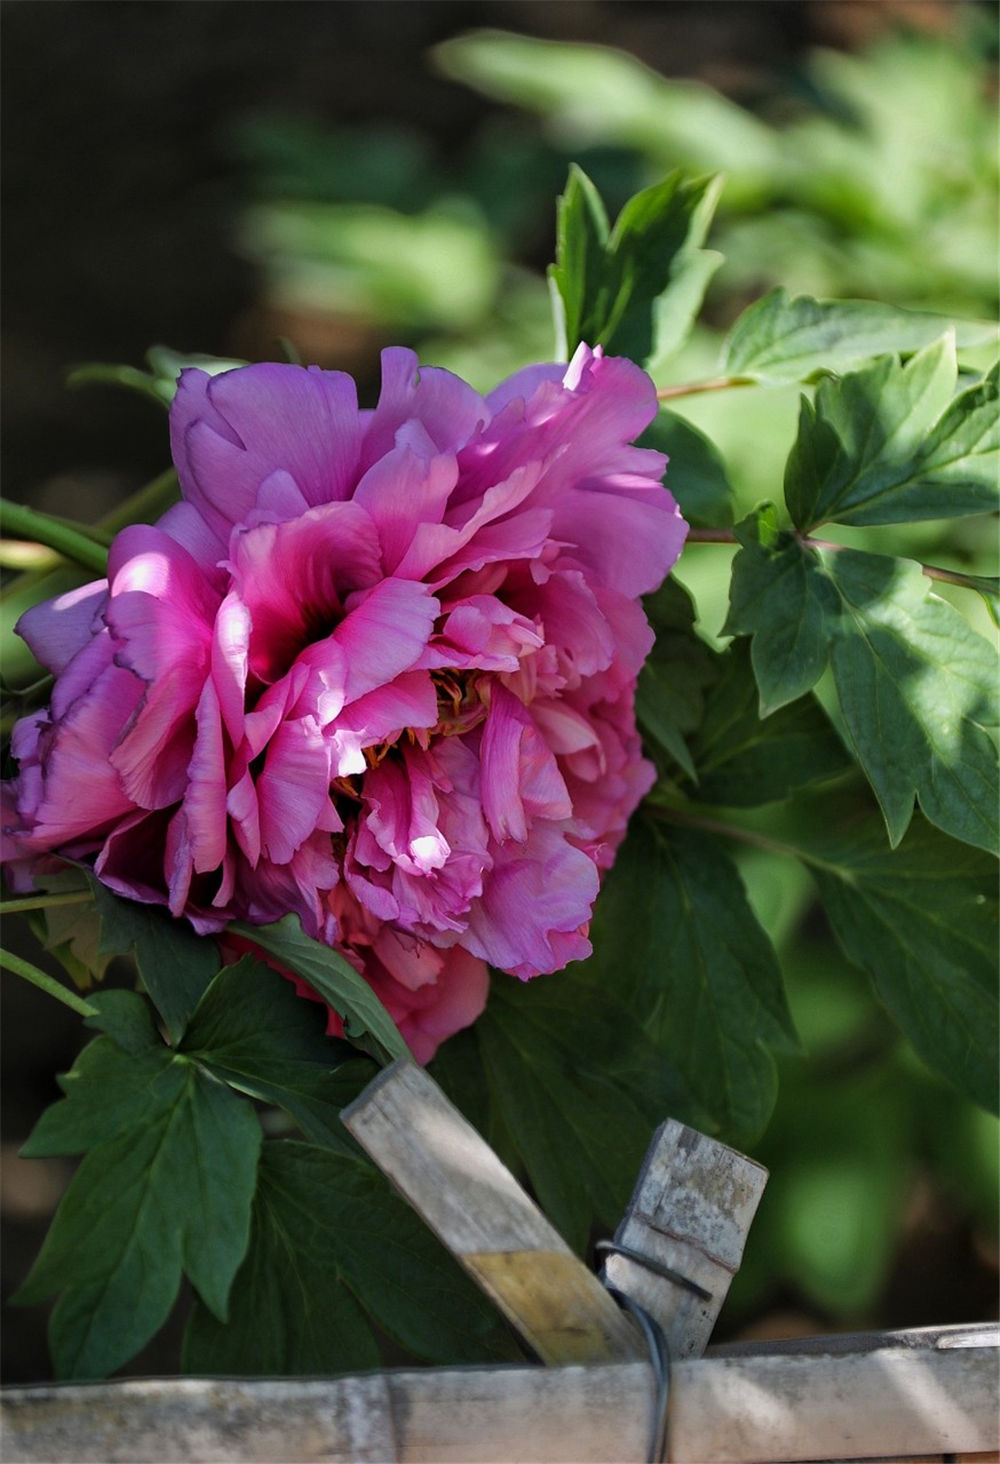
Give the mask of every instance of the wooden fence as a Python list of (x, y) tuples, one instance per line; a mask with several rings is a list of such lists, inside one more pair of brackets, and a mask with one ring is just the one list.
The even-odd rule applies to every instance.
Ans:
[(399, 1062), (379, 1076), (343, 1116), (348, 1127), (545, 1365), (396, 1371), (333, 1379), (227, 1380), (176, 1379), (6, 1389), (2, 1398), (0, 1449), (4, 1461), (137, 1463), (323, 1461), (332, 1464), (605, 1464), (652, 1460), (692, 1464), (742, 1464), (747, 1461), (974, 1459), (999, 1464), (998, 1330), (990, 1325), (704, 1349), (741, 1255), (767, 1175), (756, 1163), (672, 1120), (658, 1131), (605, 1262), (603, 1283), (575, 1257), (489, 1147), (420, 1068)]

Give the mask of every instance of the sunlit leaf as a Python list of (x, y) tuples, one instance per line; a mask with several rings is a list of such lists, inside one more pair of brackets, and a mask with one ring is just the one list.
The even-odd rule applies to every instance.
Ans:
[(884, 354), (912, 354), (940, 339), (949, 330), (954, 332), (958, 346), (975, 346), (996, 339), (997, 329), (993, 323), (955, 320), (946, 316), (910, 311), (878, 302), (850, 300), (820, 301), (804, 295), (791, 299), (785, 289), (779, 287), (755, 302), (740, 315), (724, 343), (720, 369), (726, 375), (750, 377), (769, 384), (805, 382), (819, 374), (844, 372)]

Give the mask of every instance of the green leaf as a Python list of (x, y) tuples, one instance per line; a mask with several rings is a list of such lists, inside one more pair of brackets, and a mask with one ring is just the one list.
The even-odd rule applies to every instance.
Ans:
[(666, 1061), (683, 1076), (695, 1098), (730, 1143), (749, 1143), (763, 1131), (776, 1097), (776, 1072), (770, 1050), (798, 1051), (775, 953), (752, 911), (736, 869), (716, 840), (686, 829), (648, 826), (636, 820), (605, 882), (595, 914), (595, 954), (587, 965), (596, 988), (614, 992), (640, 1019)]
[(981, 1105), (997, 1111), (999, 997), (996, 982), (997, 918), (998, 914), (996, 864), (988, 855), (953, 841), (917, 817), (896, 852), (888, 850), (882, 829), (876, 824), (855, 828), (835, 841), (813, 836), (805, 842), (804, 855), (818, 884), (830, 924), (848, 959), (868, 973), (882, 1001), (922, 1058), (962, 1092)]
[[(103, 979), (110, 957), (99, 954), (100, 922), (92, 901), (88, 898), (85, 904), (48, 906), (28, 918), (34, 933), (44, 948), (63, 966), (79, 989), (87, 990), (94, 982)], [(54, 873), (35, 875), (34, 889), (44, 895), (89, 894), (90, 888), (84, 871), (79, 868), (70, 868)]]
[(807, 696), (761, 720), (758, 709), (758, 689), (746, 645), (736, 641), (721, 659), (721, 674), (707, 695), (704, 716), (689, 746), (698, 773), (697, 800), (732, 806), (753, 806), (785, 798), (794, 789), (844, 772), (853, 764), (819, 703)]
[(502, 1342), (494, 1312), (410, 1208), (366, 1161), (310, 1145), (282, 1140), (263, 1145), (249, 1252), (233, 1287), (228, 1325), (222, 1325), (204, 1306), (196, 1306), (186, 1334), (183, 1363), (187, 1372), (215, 1374), (315, 1374), (378, 1367), (381, 1357), (365, 1312), (402, 1345), (427, 1360), (442, 1363), (485, 1361), (511, 1355)]
[(836, 612), (837, 602), (823, 578), (815, 575), (809, 552), (790, 534), (776, 531), (773, 507), (765, 506), (744, 519), (735, 531), (743, 547), (733, 560), (729, 611), (723, 633), (752, 635), (752, 664), (759, 688), (761, 717), (769, 715), (813, 688), (829, 661), (827, 619)]
[(906, 832), (916, 797), (926, 818), (953, 837), (992, 851), (997, 847), (996, 811), (1000, 797), (995, 746), (984, 728), (997, 725), (997, 661), (993, 649), (950, 605), (931, 594), (931, 583), (917, 563), (849, 550), (819, 550), (802, 545), (790, 535), (779, 535), (773, 548), (752, 541), (753, 524), (743, 524), (747, 544), (734, 563), (728, 631), (753, 635), (752, 660), (764, 715), (810, 688), (829, 661), (844, 723), (852, 749), (880, 801), (893, 847)]
[(172, 1043), (178, 1041), (195, 1006), (220, 965), (219, 953), (212, 938), (198, 936), (185, 920), (174, 919), (164, 908), (118, 897), (93, 876), (88, 876), (101, 922), (100, 954), (119, 955), (134, 951), (141, 980), (164, 1020)]
[(475, 1028), (491, 1095), (520, 1153), (542, 1208), (573, 1249), (584, 1251), (594, 1219), (613, 1229), (627, 1201), (655, 1125), (670, 1114), (680, 1113), (694, 1121), (702, 1115), (682, 1077), (661, 1054), (619, 1000), (613, 983), (597, 985), (586, 966), (523, 983), (502, 974), (494, 975), (488, 1007)]
[(355, 1098), (374, 1073), (371, 1063), (357, 1057), (353, 1049), (326, 1036), (327, 1006), (299, 997), (290, 981), (251, 957), (223, 969), (207, 988), (189, 1024), (180, 1049), (230, 1085), (258, 1099), (279, 1106), (291, 1115), (312, 1142), (343, 1148), (349, 1141), (339, 1119), (340, 1110)]
[(685, 738), (700, 725), (704, 706), (704, 690), (717, 674), (712, 651), (695, 633), (693, 604), (688, 594), (675, 579), (668, 578), (656, 593), (645, 598), (644, 607), (657, 639), (639, 677), (636, 702), (637, 716), (643, 732), (675, 760), (693, 782), (698, 779)]
[(748, 376), (771, 385), (805, 382), (824, 372), (842, 372), (881, 355), (915, 353), (939, 339), (952, 329), (959, 347), (973, 347), (996, 339), (996, 326), (990, 322), (967, 322), (868, 301), (819, 301), (808, 296), (790, 298), (786, 290), (778, 287), (740, 314), (723, 347), (720, 370), (725, 375)]
[(732, 523), (734, 494), (722, 459), (712, 442), (686, 420), (671, 411), (662, 409), (639, 440), (639, 445), (656, 449), (666, 454), (669, 460), (666, 481), (686, 520), (696, 527), (726, 527)]
[(411, 1054), (391, 1018), (370, 986), (338, 952), (306, 935), (297, 916), (287, 915), (277, 922), (258, 926), (235, 921), (228, 928), (276, 959), (280, 965), (304, 979), (342, 1018), (347, 1039), (369, 1051), (381, 1063)]
[[(49, 1338), (55, 1371), (59, 1378), (97, 1378), (115, 1370), (144, 1345), (168, 1317), (185, 1271), (205, 1303), (219, 1318), (225, 1318), (229, 1287), (246, 1250), (261, 1133), (251, 1105), (194, 1065), (161, 1049), (164, 1056), (125, 1054), (104, 1037), (91, 1045), (87, 1076), (90, 1086), (103, 1080), (128, 1107), (116, 1112), (105, 1099), (106, 1139), (88, 1152), (61, 1202), (41, 1252), (15, 1300), (28, 1304), (62, 1291), (50, 1321)], [(77, 1124), (76, 1143), (89, 1123), (95, 1127), (93, 1109)], [(136, 1071), (131, 1084), (122, 1069), (130, 1064)]]
[(825, 521), (865, 525), (940, 519), (994, 511), (1000, 506), (1000, 427), (998, 370), (954, 398), (957, 373), (953, 342), (947, 338), (923, 350), (904, 365), (886, 356), (860, 372), (820, 384), (814, 403), (802, 400), (798, 434), (786, 466), (785, 493), (790, 513), (799, 528), (806, 531)]
[(169, 1050), (162, 1043), (153, 1024), (148, 1003), (136, 993), (117, 992), (114, 1006), (108, 1011), (109, 992), (96, 995), (93, 1005), (104, 1007), (99, 1018), (90, 1019), (92, 1024), (107, 1021), (116, 1036), (99, 1036), (82, 1050), (71, 1071), (58, 1079), (65, 1096), (45, 1110), (21, 1151), (26, 1158), (83, 1153), (132, 1126), (140, 1115), (146, 1122), (157, 1118), (174, 1101), (178, 1081)]
[(953, 837), (991, 851), (997, 848), (996, 812), (1000, 798), (996, 750), (983, 725), (996, 725), (997, 660), (992, 647), (950, 605), (931, 594), (931, 584), (916, 563), (849, 551), (822, 555), (822, 571), (839, 596), (840, 612), (833, 628), (831, 663), (839, 703), (854, 750), (878, 797), (894, 847), (906, 832), (916, 797), (926, 818)]
[(603, 280), (605, 251), (609, 233), (609, 225), (603, 203), (597, 190), (587, 175), (575, 164), (571, 164), (566, 189), (557, 201), (556, 244), (556, 261), (549, 270), (557, 337), (557, 353), (568, 360), (583, 336), (583, 324), (591, 304), (599, 295)]
[(580, 342), (603, 346), (607, 354), (627, 356), (641, 364), (673, 353), (687, 335), (710, 275), (722, 258), (700, 250), (722, 185), (716, 178), (687, 179), (677, 170), (661, 183), (638, 193), (624, 206), (609, 236), (604, 212), (596, 191), (578, 168), (573, 170), (557, 211), (556, 261), (550, 270), (560, 334), (568, 356)]

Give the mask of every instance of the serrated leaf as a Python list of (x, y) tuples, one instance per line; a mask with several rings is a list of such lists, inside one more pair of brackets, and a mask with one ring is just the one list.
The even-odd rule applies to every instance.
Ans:
[(636, 820), (608, 876), (595, 913), (595, 954), (587, 965), (596, 989), (614, 991), (638, 1016), (665, 1059), (683, 1076), (695, 1098), (730, 1143), (748, 1143), (761, 1133), (775, 1102), (777, 1083), (771, 1050), (798, 1051), (775, 952), (752, 912), (736, 869), (716, 840), (678, 827), (652, 828)]
[(494, 977), (488, 1007), (475, 1028), (493, 1102), (502, 1113), (545, 1213), (572, 1247), (582, 1253), (595, 1218), (609, 1228), (617, 1224), (656, 1124), (669, 1114), (680, 1113), (694, 1122), (701, 1114), (686, 1083), (660, 1053), (618, 999), (613, 987), (596, 987), (583, 966), (525, 984), (499, 974)]
[(849, 550), (816, 550), (786, 536), (775, 549), (749, 542), (734, 563), (729, 631), (753, 634), (752, 661), (760, 690), (762, 716), (808, 689), (829, 661), (839, 704), (852, 749), (878, 797), (894, 847), (906, 831), (917, 798), (927, 819), (955, 838), (991, 851), (997, 847), (996, 811), (1000, 797), (996, 750), (985, 728), (998, 724), (996, 652), (950, 605), (931, 594), (931, 583), (917, 563)]
[[(230, 1285), (246, 1249), (261, 1132), (251, 1105), (191, 1063), (170, 1054), (145, 1097), (141, 1089), (114, 1135), (90, 1150), (62, 1199), (39, 1257), (15, 1299), (26, 1304), (63, 1291), (50, 1322), (49, 1339), (56, 1375), (61, 1378), (98, 1378), (116, 1369), (145, 1344), (167, 1318), (185, 1271), (208, 1307), (224, 1318)], [(106, 1048), (102, 1061), (121, 1090), (120, 1063), (108, 1062)], [(152, 1065), (129, 1056), (144, 1074)]]
[(721, 257), (700, 250), (722, 185), (717, 178), (687, 179), (677, 170), (662, 182), (638, 193), (624, 205), (609, 236), (603, 209), (595, 190), (579, 169), (574, 169), (558, 207), (556, 261), (549, 271), (557, 302), (557, 317), (567, 356), (582, 342), (604, 348), (607, 354), (627, 356), (641, 364), (668, 355), (682, 343), (700, 304), (708, 279)]
[(953, 342), (947, 338), (922, 351), (905, 364), (886, 356), (860, 372), (820, 384), (814, 404), (803, 398), (797, 438), (786, 464), (785, 497), (794, 522), (804, 531), (828, 520), (857, 526), (949, 518), (993, 511), (1000, 507), (1000, 389), (996, 367), (987, 378), (954, 397), (957, 375)]
[(88, 876), (101, 924), (100, 952), (108, 956), (134, 952), (141, 980), (164, 1020), (172, 1042), (178, 1041), (193, 1010), (220, 965), (219, 954), (213, 939), (198, 936), (186, 921), (174, 919), (164, 908), (117, 897), (93, 876)]
[[(93, 905), (89, 901), (85, 904), (48, 906), (29, 919), (34, 932), (46, 950), (63, 966), (79, 989), (88, 990), (94, 982), (103, 979), (110, 957), (99, 954), (100, 922)], [(40, 894), (59, 894), (89, 893), (88, 881), (82, 869), (73, 868), (53, 873), (36, 875), (33, 886)]]
[(810, 690), (824, 671), (829, 661), (827, 618), (837, 610), (836, 599), (823, 579), (813, 574), (810, 554), (791, 534), (776, 534), (766, 511), (758, 510), (737, 526), (736, 534), (743, 546), (733, 561), (729, 608), (724, 633), (752, 635), (751, 658), (759, 689), (761, 717), (766, 717)]
[(340, 1110), (355, 1098), (374, 1073), (371, 1063), (357, 1057), (354, 1049), (325, 1035), (327, 1016), (325, 1005), (298, 997), (291, 983), (271, 968), (249, 957), (221, 971), (205, 992), (187, 1028), (180, 1050), (233, 1087), (288, 1111), (311, 1141), (340, 1148), (350, 1145), (339, 1119)]
[(666, 454), (668, 458), (666, 482), (687, 521), (696, 527), (725, 527), (732, 523), (734, 494), (724, 463), (713, 443), (690, 423), (675, 413), (662, 409), (639, 440), (639, 445), (653, 448)]
[(854, 749), (882, 807), (893, 846), (899, 842), (908, 826), (916, 797), (926, 818), (953, 837), (991, 851), (997, 848), (997, 810), (1000, 799), (996, 749), (983, 725), (996, 725), (997, 660), (992, 647), (950, 605), (931, 594), (931, 584), (916, 563), (852, 551), (823, 554), (823, 570), (839, 595), (840, 611), (833, 632), (831, 663), (839, 703)]
[(236, 921), (228, 928), (276, 959), (281, 967), (293, 972), (307, 982), (342, 1018), (347, 1037), (383, 1062), (411, 1054), (394, 1023), (372, 988), (338, 952), (306, 935), (297, 916), (292, 914), (272, 923), (258, 926)]
[(997, 1111), (998, 1054), (997, 1037), (1000, 1016), (996, 979), (997, 921), (997, 874), (995, 862), (982, 852), (956, 843), (917, 817), (896, 852), (888, 850), (881, 828), (870, 825), (832, 843), (816, 837), (806, 851), (832, 928), (848, 959), (868, 973), (883, 1002), (922, 1058), (962, 1092), (984, 1107)]
[(411, 1209), (365, 1160), (282, 1139), (264, 1144), (249, 1251), (232, 1290), (229, 1325), (221, 1325), (203, 1306), (195, 1306), (184, 1343), (184, 1370), (200, 1373), (309, 1374), (378, 1367), (380, 1356), (367, 1311), (383, 1329), (416, 1354), (434, 1362), (486, 1361), (506, 1354), (495, 1314)]
[(820, 301), (808, 296), (790, 298), (786, 290), (778, 287), (741, 313), (723, 346), (720, 370), (726, 375), (745, 376), (774, 385), (808, 381), (819, 373), (842, 372), (881, 355), (916, 353), (953, 329), (960, 348), (984, 344), (996, 338), (996, 326), (990, 322), (961, 321), (868, 301)]
[(759, 693), (746, 645), (736, 641), (721, 659), (721, 673), (708, 693), (703, 718), (689, 746), (698, 773), (696, 799), (731, 806), (754, 806), (785, 798), (792, 790), (845, 771), (853, 764), (820, 705), (809, 695), (761, 720), (759, 713)]

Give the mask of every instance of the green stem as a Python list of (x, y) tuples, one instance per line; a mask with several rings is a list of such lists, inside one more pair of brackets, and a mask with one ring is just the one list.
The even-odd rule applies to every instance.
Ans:
[(658, 389), (656, 395), (660, 402), (706, 392), (753, 385), (757, 384), (753, 377), (730, 376), (705, 379), (698, 381), (678, 384)]
[(69, 991), (53, 978), (32, 964), (5, 950), (0, 949), (0, 965), (29, 981), (83, 1017), (97, 1016), (97, 1009), (76, 994)]
[(0, 508), (0, 520), (4, 534), (11, 537), (45, 545), (87, 569), (103, 576), (107, 570), (107, 548), (85, 530), (23, 505), (4, 500)]
[(0, 901), (0, 915), (5, 915), (86, 903), (94, 898), (89, 891), (77, 891), (61, 894), (37, 895)]
[[(997, 594), (997, 581), (985, 577), (945, 568), (917, 561), (924, 575), (930, 579), (987, 594)], [(696, 528), (689, 530), (686, 542), (690, 544), (706, 543), (735, 544), (739, 542), (733, 530), (725, 528)], [(837, 542), (798, 534), (799, 543), (805, 548), (836, 552), (841, 552), (851, 547)]]
[(113, 535), (122, 528), (138, 522), (148, 522), (160, 516), (178, 496), (177, 472), (171, 467), (140, 488), (115, 509), (99, 521), (99, 528)]

